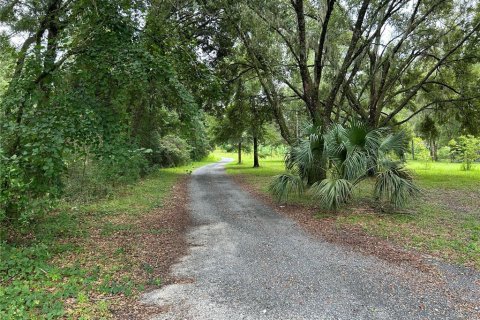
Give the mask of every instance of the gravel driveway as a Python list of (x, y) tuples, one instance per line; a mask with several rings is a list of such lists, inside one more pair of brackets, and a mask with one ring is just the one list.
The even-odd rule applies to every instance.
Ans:
[(449, 283), (441, 285), (441, 289), (420, 271), (406, 265), (395, 265), (373, 257), (363, 255), (341, 246), (324, 242), (309, 235), (292, 221), (280, 215), (242, 190), (225, 174), (223, 166), (229, 160), (225, 159), (220, 162), (203, 167), (194, 172), (189, 186), (191, 214), (195, 225), (187, 235), (191, 246), (190, 253), (174, 266), (172, 272), (183, 281), (149, 293), (142, 298), (143, 302), (169, 307), (169, 311), (154, 319), (385, 319), (480, 319), (479, 312), (473, 305), (480, 300), (479, 285), (479, 274), (445, 265), (439, 267), (438, 279), (447, 279)]

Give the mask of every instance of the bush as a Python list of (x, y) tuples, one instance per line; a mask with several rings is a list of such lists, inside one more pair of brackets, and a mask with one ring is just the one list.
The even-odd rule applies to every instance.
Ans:
[(187, 142), (187, 141), (179, 137), (172, 135), (167, 135), (160, 139), (158, 149), (153, 152), (154, 163), (161, 165), (163, 167), (172, 167), (182, 165), (191, 162), (190, 154), (191, 148)]
[(438, 150), (438, 158), (442, 160), (451, 160), (452, 149), (448, 146), (444, 146)]
[(422, 139), (418, 137), (414, 137), (413, 140), (414, 143), (415, 159), (422, 161), (425, 165), (425, 169), (429, 169), (431, 166), (432, 158), (430, 154), (430, 150), (427, 148), (425, 143)]
[(64, 190), (64, 197), (71, 201), (80, 202), (87, 202), (107, 196), (117, 184), (128, 184), (136, 181), (142, 176), (149, 172), (149, 166), (145, 155), (150, 151), (143, 149), (131, 150), (119, 148), (114, 154), (99, 158), (92, 155), (76, 155), (71, 157), (67, 162), (67, 171), (63, 178)]
[(5, 157), (0, 150), (0, 183), (2, 184), (0, 190), (0, 223), (3, 223), (20, 227), (26, 227), (29, 223), (42, 216), (44, 213), (53, 208), (54, 200), (59, 194), (60, 189), (57, 185), (53, 184), (49, 187), (46, 183), (37, 183), (35, 176), (31, 177), (26, 175), (23, 169), (26, 161), (21, 157), (13, 156), (9, 158)]
[(289, 151), (285, 158), (286, 174), (276, 176), (270, 186), (269, 191), (280, 201), (287, 201), (289, 194), (301, 194), (307, 191), (326, 209), (335, 210), (347, 203), (352, 197), (354, 188), (363, 180), (374, 174), (376, 178), (375, 188), (373, 196), (376, 201), (388, 203), (392, 207), (403, 207), (409, 199), (418, 194), (419, 190), (413, 183), (411, 174), (401, 161), (397, 161), (391, 156), (400, 157), (404, 154), (406, 145), (403, 132), (390, 133), (386, 128), (371, 129), (365, 124), (356, 122), (344, 127), (341, 123), (333, 125), (325, 134), (317, 127), (312, 127), (305, 133), (309, 135), (299, 140)]
[(208, 156), (213, 149), (210, 143), (206, 137), (202, 137), (204, 138), (199, 138), (189, 142), (190, 148), (190, 156), (191, 160), (198, 161)]
[(478, 153), (480, 148), (480, 139), (475, 137), (471, 135), (467, 135), (465, 136), (460, 136), (458, 140), (458, 148), (462, 162), (462, 169), (467, 171), (472, 169), (472, 165), (474, 161), (476, 161), (479, 157)]
[(450, 158), (452, 162), (456, 161), (458, 158), (460, 154), (460, 152), (458, 144), (456, 140), (452, 139), (448, 142), (448, 146), (450, 149)]

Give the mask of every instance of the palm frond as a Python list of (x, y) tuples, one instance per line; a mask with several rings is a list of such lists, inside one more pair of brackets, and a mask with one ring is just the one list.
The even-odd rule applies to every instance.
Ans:
[(400, 161), (395, 161), (388, 158), (381, 158), (377, 163), (377, 170), (378, 172), (382, 172), (390, 170), (394, 172), (399, 176), (410, 181), (414, 180), (413, 179), (413, 176), (410, 170), (407, 169), (404, 164)]
[(345, 145), (346, 137), (346, 132), (344, 127), (339, 124), (334, 124), (324, 135), (324, 152), (330, 159), (334, 159), (340, 161), (338, 162), (343, 162), (347, 155), (347, 150)]
[(389, 152), (394, 152), (399, 155), (403, 154), (404, 153), (406, 148), (405, 139), (405, 135), (403, 131), (399, 131), (401, 132), (390, 134), (384, 138), (378, 148), (380, 152), (381, 152), (385, 154)]
[(324, 136), (318, 133), (312, 133), (309, 138), (310, 144), (310, 151), (311, 149), (312, 158), (316, 156), (318, 158), (323, 156), (324, 146)]
[(304, 161), (302, 154), (304, 140), (299, 140), (295, 145), (291, 147), (289, 151), (285, 154), (285, 161), (286, 169), (288, 170), (292, 170), (301, 163), (305, 162)]
[(383, 199), (389, 202), (394, 207), (404, 207), (411, 198), (417, 196), (420, 192), (419, 188), (412, 182), (412, 176), (406, 168), (402, 166), (393, 166), (385, 170), (377, 173), (375, 188), (374, 192), (376, 197), (379, 199)]
[[(271, 193), (280, 201), (286, 201), (291, 194), (304, 192), (305, 184), (311, 184), (312, 195), (318, 198), (324, 207), (331, 209), (335, 209), (349, 200), (352, 195), (353, 186), (369, 175), (376, 174), (375, 194), (377, 198), (389, 201), (393, 206), (398, 207), (405, 205), (407, 200), (419, 192), (418, 188), (413, 184), (410, 172), (404, 167), (400, 161), (393, 161), (390, 156), (392, 152), (399, 154), (404, 153), (404, 132), (393, 133), (387, 128), (370, 129), (365, 123), (353, 122), (347, 128), (339, 124), (333, 124), (323, 135), (319, 127), (312, 125), (305, 129), (303, 137), (290, 150), (286, 155), (285, 162), (288, 174), (277, 176), (270, 186)], [(323, 178), (327, 169), (330, 178), (317, 181)]]
[(342, 205), (348, 202), (352, 196), (353, 186), (348, 180), (342, 179), (332, 178), (328, 178), (316, 183), (311, 186), (310, 190), (313, 196), (318, 198), (322, 206), (330, 210), (336, 210)]
[(321, 132), (321, 128), (311, 123), (305, 122), (307, 123), (303, 123), (302, 126), (301, 132), (303, 132), (306, 136), (310, 136), (312, 134), (317, 134)]
[(285, 163), (287, 170), (299, 174), (303, 180), (308, 179), (309, 176), (314, 176), (319, 172), (326, 169), (321, 166), (325, 162), (324, 145), (324, 140), (323, 135), (320, 134), (318, 127), (311, 127), (309, 137), (300, 139), (290, 150), (286, 155), (285, 159)]
[(370, 153), (375, 154), (376, 154), (381, 145), (384, 138), (385, 137), (386, 129), (380, 128), (376, 129), (374, 129), (370, 131), (366, 134), (365, 141), (365, 150)]
[(357, 121), (353, 121), (350, 126), (346, 128), (345, 132), (346, 142), (349, 146), (349, 148), (359, 148), (364, 149), (365, 147), (367, 134), (369, 133), (369, 129), (367, 125), (361, 122)]
[(286, 202), (291, 195), (296, 194), (298, 195), (304, 193), (304, 183), (302, 179), (299, 175), (288, 173), (275, 176), (269, 187), (269, 191), (274, 197), (277, 201), (282, 202)]
[(341, 167), (341, 171), (342, 178), (347, 179), (345, 180), (353, 181), (358, 179), (362, 176), (366, 174), (368, 170), (368, 163), (369, 163), (367, 154), (357, 149), (351, 151), (343, 162)]
[(302, 178), (306, 178), (314, 160), (314, 157), (311, 150), (310, 143), (309, 139), (303, 139), (298, 142), (295, 146), (293, 146), (286, 156), (285, 162), (287, 170), (295, 172), (299, 174)]

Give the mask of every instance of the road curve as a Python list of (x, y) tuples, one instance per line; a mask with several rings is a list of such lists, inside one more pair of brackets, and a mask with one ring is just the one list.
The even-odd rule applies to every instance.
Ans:
[[(371, 256), (366, 256), (341, 246), (322, 241), (309, 235), (292, 221), (280, 215), (245, 192), (224, 173), (224, 164), (229, 161), (225, 159), (220, 162), (202, 167), (194, 172), (189, 187), (190, 201), (189, 205), (194, 224), (187, 237), (191, 246), (189, 254), (171, 269), (174, 275), (191, 281), (170, 285), (144, 295), (142, 302), (169, 307), (169, 311), (154, 319), (260, 319), (473, 319), (480, 318), (474, 310), (469, 313), (462, 308), (462, 304), (478, 298), (477, 292), (462, 293), (460, 302), (458, 295), (451, 295), (429, 286), (422, 273), (412, 267), (395, 265)], [(459, 288), (464, 284), (459, 279)]]

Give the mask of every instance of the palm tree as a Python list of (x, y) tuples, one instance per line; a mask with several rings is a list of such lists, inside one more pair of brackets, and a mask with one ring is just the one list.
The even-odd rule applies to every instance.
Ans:
[[(402, 161), (393, 159), (396, 154), (400, 159), (406, 148), (403, 132), (393, 133), (386, 128), (372, 129), (361, 123), (353, 123), (347, 127), (337, 124), (332, 126), (326, 133), (322, 134), (319, 128), (311, 127), (307, 129), (306, 138), (301, 139), (290, 149), (285, 158), (287, 173), (276, 176), (270, 187), (271, 192), (278, 201), (286, 201), (291, 194), (301, 194), (308, 190), (312, 196), (318, 199), (324, 208), (331, 209), (336, 209), (350, 200), (354, 189), (359, 183), (370, 175), (374, 175), (376, 180), (374, 191), (374, 197), (379, 201), (387, 201), (394, 207), (404, 206), (409, 198), (418, 194), (419, 190), (413, 183), (411, 174), (405, 167)], [(327, 171), (327, 179), (315, 179), (322, 170)], [(326, 168), (322, 167), (321, 163), (328, 164)]]

